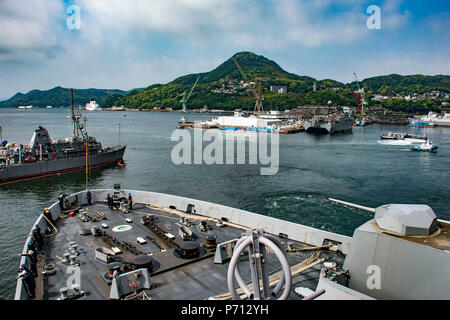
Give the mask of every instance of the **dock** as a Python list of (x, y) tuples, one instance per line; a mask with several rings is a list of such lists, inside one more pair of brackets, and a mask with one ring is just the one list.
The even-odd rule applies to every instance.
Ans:
[(194, 128), (194, 122), (179, 122), (177, 128), (179, 129)]
[(306, 131), (305, 130), (303, 124), (299, 124), (301, 125), (297, 125), (281, 128), (279, 131), (280, 134), (293, 134)]
[(373, 116), (373, 119), (374, 123), (384, 124), (403, 125), (408, 125), (410, 121), (408, 119), (413, 117), (413, 115), (401, 114), (390, 114), (382, 115), (378, 114)]

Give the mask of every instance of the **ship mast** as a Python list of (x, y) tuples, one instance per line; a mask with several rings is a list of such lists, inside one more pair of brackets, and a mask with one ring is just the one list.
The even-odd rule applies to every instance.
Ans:
[(81, 116), (78, 112), (78, 114), (75, 113), (74, 103), (73, 88), (71, 90), (71, 108), (72, 112), (73, 130), (73, 139), (79, 141), (80, 137), (79, 133), (81, 133), (81, 137), (82, 137), (85, 143), (85, 149), (86, 147), (85, 154), (85, 162), (86, 186), (86, 190), (88, 189), (89, 177), (88, 178), (89, 172), (89, 141), (87, 133), (85, 127), (86, 129), (86, 123), (87, 119), (88, 118), (84, 117), (84, 126), (80, 124), (79, 120)]
[(75, 140), (80, 140), (80, 136), (79, 133), (81, 133), (81, 137), (85, 140), (87, 140), (87, 133), (83, 131), (83, 127), (80, 123), (79, 120), (81, 116), (80, 115), (75, 113), (74, 105), (73, 88), (71, 90), (71, 107), (72, 111), (73, 131), (73, 137), (77, 139)]
[(89, 163), (88, 158), (89, 150), (88, 141), (86, 138), (86, 171), (85, 169), (86, 177), (86, 190), (88, 190), (88, 185), (89, 177), (88, 179), (89, 171)]
[(74, 109), (74, 102), (73, 91), (73, 87), (71, 90), (71, 108), (72, 112), (73, 130), (73, 137), (78, 139), (76, 124), (76, 120), (77, 121)]

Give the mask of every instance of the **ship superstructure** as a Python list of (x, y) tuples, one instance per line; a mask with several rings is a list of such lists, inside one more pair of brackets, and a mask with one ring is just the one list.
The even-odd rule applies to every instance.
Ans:
[(324, 116), (325, 115), (316, 116), (309, 120), (304, 123), (304, 128), (307, 133), (314, 134), (333, 134), (343, 132), (352, 132), (353, 124), (353, 119), (346, 114), (341, 114), (337, 113)]
[(85, 110), (90, 111), (100, 111), (102, 110), (99, 106), (94, 99), (91, 99), (89, 103), (86, 104), (85, 109)]
[(446, 110), (439, 114), (434, 112), (429, 112), (428, 115), (418, 118), (410, 119), (410, 124), (408, 125), (415, 127), (450, 127), (450, 110)]
[(55, 140), (50, 138), (48, 131), (44, 127), (40, 126), (35, 131), (28, 145), (9, 143), (5, 140), (0, 147), (0, 185), (29, 180), (60, 174), (85, 170), (86, 165), (90, 168), (94, 168), (119, 162), (122, 160), (126, 147), (125, 145), (120, 145), (104, 148), (101, 143), (97, 141), (95, 137), (88, 135), (86, 128), (86, 117), (83, 125), (81, 122), (81, 115), (75, 112), (72, 102), (72, 112), (70, 116), (73, 123), (73, 134), (71, 138), (61, 139)]

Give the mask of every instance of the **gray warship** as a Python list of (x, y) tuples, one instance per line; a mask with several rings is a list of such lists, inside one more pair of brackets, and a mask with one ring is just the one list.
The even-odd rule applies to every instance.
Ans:
[(316, 116), (310, 120), (305, 122), (304, 128), (307, 133), (314, 134), (332, 134), (344, 132), (352, 132), (353, 126), (353, 120), (346, 114), (336, 114), (332, 115), (326, 115)]
[(47, 130), (41, 126), (34, 132), (29, 145), (22, 145), (8, 144), (7, 141), (1, 142), (0, 149), (0, 186), (18, 182), (32, 180), (62, 174), (70, 173), (85, 170), (86, 166), (92, 169), (116, 163), (123, 165), (123, 157), (126, 147), (125, 145), (120, 145), (103, 148), (102, 144), (96, 140), (96, 138), (88, 135), (85, 124), (80, 123), (81, 114), (75, 113), (73, 103), (73, 90), (72, 92), (72, 112), (71, 116), (73, 123), (73, 134), (72, 138), (52, 140)]
[(177, 196), (146, 191), (127, 190), (116, 184), (113, 189), (87, 190), (70, 195), (50, 206), (46, 212), (38, 217), (23, 248), (15, 294), (15, 300), (262, 300), (274, 299), (285, 300), (450, 299), (450, 243), (449, 238), (450, 222), (438, 219), (432, 209), (426, 205), (393, 204), (372, 208), (333, 199), (328, 200), (371, 212), (375, 216), (355, 230), (352, 237), (342, 235), (218, 204)]

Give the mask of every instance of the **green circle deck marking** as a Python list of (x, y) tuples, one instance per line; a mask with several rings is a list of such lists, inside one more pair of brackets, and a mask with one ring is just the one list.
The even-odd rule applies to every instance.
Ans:
[(121, 226), (117, 226), (112, 229), (113, 232), (123, 232), (128, 231), (132, 229), (132, 226), (126, 225), (119, 225)]

